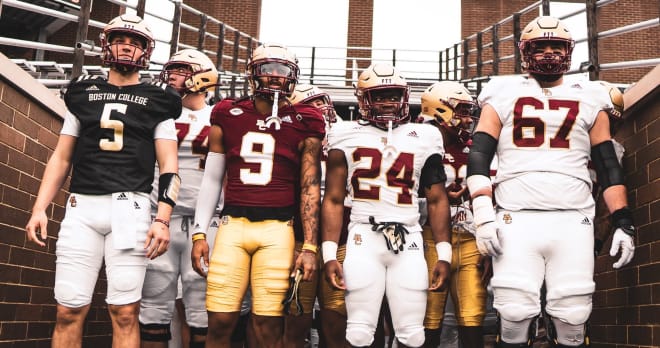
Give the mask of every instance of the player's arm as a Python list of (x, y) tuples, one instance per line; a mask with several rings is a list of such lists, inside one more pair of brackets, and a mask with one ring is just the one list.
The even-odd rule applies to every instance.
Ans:
[(628, 207), (623, 169), (619, 163), (614, 146), (611, 140), (608, 115), (605, 111), (600, 111), (589, 133), (592, 148), (591, 153), (592, 161), (596, 170), (599, 185), (603, 188), (602, 196), (611, 214), (612, 225), (615, 231), (609, 255), (614, 256), (621, 250), (621, 257), (612, 267), (619, 268), (629, 263), (634, 255), (634, 241), (635, 229), (631, 211)]
[(295, 269), (303, 269), (303, 280), (307, 281), (311, 280), (313, 274), (316, 269), (316, 255), (318, 248), (318, 236), (320, 209), (320, 183), (321, 169), (320, 165), (321, 149), (321, 139), (314, 137), (307, 137), (302, 143), (300, 182), (300, 214), (304, 239), (302, 250), (296, 262)]
[[(178, 175), (178, 148), (176, 139), (163, 137), (154, 139), (155, 149), (159, 170), (158, 206), (156, 216), (149, 229), (144, 246), (147, 251), (147, 257), (153, 259), (165, 253), (169, 246), (169, 223), (173, 208), (175, 206), (180, 184), (180, 179)], [(171, 119), (164, 122), (171, 123), (171, 128), (174, 129), (174, 123)]]
[(495, 221), (495, 212), (492, 202), (492, 184), (490, 178), (490, 165), (495, 154), (499, 137), (502, 127), (497, 111), (489, 104), (485, 104), (481, 111), (479, 122), (473, 136), (471, 149), (468, 156), (467, 179), (467, 185), (471, 196), (476, 233), (477, 245), (482, 255), (498, 256), (501, 252), (501, 247), (498, 239)]
[(45, 246), (45, 241), (47, 237), (47, 225), (48, 219), (46, 210), (64, 183), (68, 175), (71, 168), (71, 161), (77, 139), (77, 137), (69, 135), (61, 134), (55, 149), (46, 166), (36, 200), (33, 206), (31, 217), (26, 226), (27, 239), (41, 246)]
[(420, 183), (424, 190), (427, 201), (428, 218), (436, 248), (438, 255), (438, 259), (435, 265), (429, 289), (432, 291), (444, 289), (448, 283), (449, 279), (452, 254), (450, 226), (450, 218), (449, 199), (445, 190), (446, 175), (440, 154), (434, 154), (427, 159), (421, 174)]
[(341, 289), (345, 289), (343, 278), (343, 272), (336, 256), (343, 223), (344, 201), (346, 194), (346, 187), (348, 172), (348, 167), (343, 151), (334, 149), (329, 151), (326, 166), (325, 191), (322, 206), (322, 246), (324, 267), (326, 276), (331, 284), (335, 287)]
[(208, 138), (209, 144), (209, 151), (206, 158), (205, 168), (195, 209), (193, 240), (193, 246), (191, 254), (192, 265), (194, 270), (205, 278), (206, 274), (204, 268), (208, 269), (209, 263), (209, 247), (206, 238), (206, 233), (219, 201), (222, 191), (226, 165), (225, 160), (225, 150), (223, 144), (223, 131), (221, 127), (217, 125), (212, 125), (210, 129)]

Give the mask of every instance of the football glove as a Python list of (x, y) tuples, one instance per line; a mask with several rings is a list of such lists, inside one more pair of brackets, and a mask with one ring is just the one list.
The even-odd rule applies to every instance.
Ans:
[(620, 250), (621, 256), (618, 261), (613, 264), (613, 269), (618, 269), (624, 266), (629, 263), (632, 259), (634, 255), (634, 249), (635, 249), (632, 235), (626, 232), (621, 228), (617, 228), (612, 239), (612, 243), (610, 251), (610, 256), (615, 257)]

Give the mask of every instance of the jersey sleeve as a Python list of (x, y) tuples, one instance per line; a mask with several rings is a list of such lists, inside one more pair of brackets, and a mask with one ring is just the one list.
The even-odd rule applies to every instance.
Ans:
[(236, 110), (241, 110), (241, 114), (243, 112), (240, 106), (234, 104), (232, 99), (224, 99), (216, 104), (213, 108), (211, 112), (210, 121), (211, 125), (216, 125), (222, 127), (223, 116), (227, 114), (232, 107), (239, 108)]
[(154, 139), (158, 139), (171, 140), (177, 141), (177, 132), (174, 120), (172, 119), (166, 119), (158, 124), (155, 129), (154, 134)]
[(76, 116), (69, 111), (67, 111), (64, 119), (63, 126), (60, 132), (60, 134), (64, 135), (68, 135), (78, 137), (80, 133), (80, 122)]
[(314, 137), (322, 140), (325, 136), (325, 120), (320, 110), (315, 107), (303, 104), (299, 104), (295, 106), (295, 110), (303, 117), (303, 123), (305, 124), (307, 133), (307, 137)]
[(484, 105), (491, 105), (498, 115), (501, 121), (506, 114), (505, 105), (498, 101), (502, 99), (501, 96), (502, 92), (513, 87), (516, 82), (510, 77), (495, 77), (486, 84), (479, 95), (477, 100), (479, 107), (483, 109)]
[(173, 120), (177, 119), (181, 115), (182, 109), (182, 101), (181, 97), (177, 91), (172, 87), (166, 84), (165, 91), (166, 97), (169, 101), (170, 107), (166, 116), (167, 118), (171, 118)]

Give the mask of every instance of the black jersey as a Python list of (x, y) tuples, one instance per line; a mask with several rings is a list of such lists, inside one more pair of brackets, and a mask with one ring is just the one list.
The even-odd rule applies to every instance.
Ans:
[(71, 82), (64, 97), (67, 108), (80, 122), (80, 130), (72, 160), (73, 169), (70, 191), (85, 194), (106, 194), (125, 191), (151, 192), (154, 173), (155, 158), (154, 132), (157, 125), (168, 118), (175, 118), (180, 115), (182, 108), (180, 96), (173, 88), (161, 83), (144, 83), (120, 87), (108, 83), (106, 79), (99, 77), (83, 76)]

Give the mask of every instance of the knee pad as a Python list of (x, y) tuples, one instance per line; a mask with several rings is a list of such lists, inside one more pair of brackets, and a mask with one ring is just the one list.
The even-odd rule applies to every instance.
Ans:
[(547, 332), (548, 340), (552, 347), (585, 347), (589, 346), (589, 340), (587, 332), (587, 325), (583, 324), (573, 325), (554, 317), (550, 317), (547, 321)]
[(424, 344), (425, 340), (425, 333), (423, 327), (418, 328), (420, 329), (415, 330), (411, 330), (399, 329), (400, 333), (396, 333), (396, 337), (399, 342), (404, 345), (408, 347), (420, 347)]
[(358, 327), (347, 327), (346, 332), (346, 339), (352, 346), (357, 347), (366, 347), (370, 346), (373, 342), (374, 338), (374, 332), (369, 330), (366, 326), (360, 326)]
[[(497, 329), (498, 331), (496, 339), (497, 344), (502, 343), (502, 345), (498, 345), (498, 347), (531, 347), (537, 332), (537, 320), (538, 316), (517, 321), (513, 321), (502, 318), (498, 312), (497, 323)], [(512, 345), (506, 345), (508, 344), (514, 344)]]
[(140, 328), (140, 337), (142, 341), (157, 342), (168, 342), (171, 338), (170, 324), (144, 324), (140, 322), (139, 324)]
[[(190, 330), (190, 338), (189, 347), (192, 348), (205, 348), (205, 339), (208, 331), (208, 327), (192, 327), (191, 325)], [(200, 335), (204, 339), (200, 340)]]

